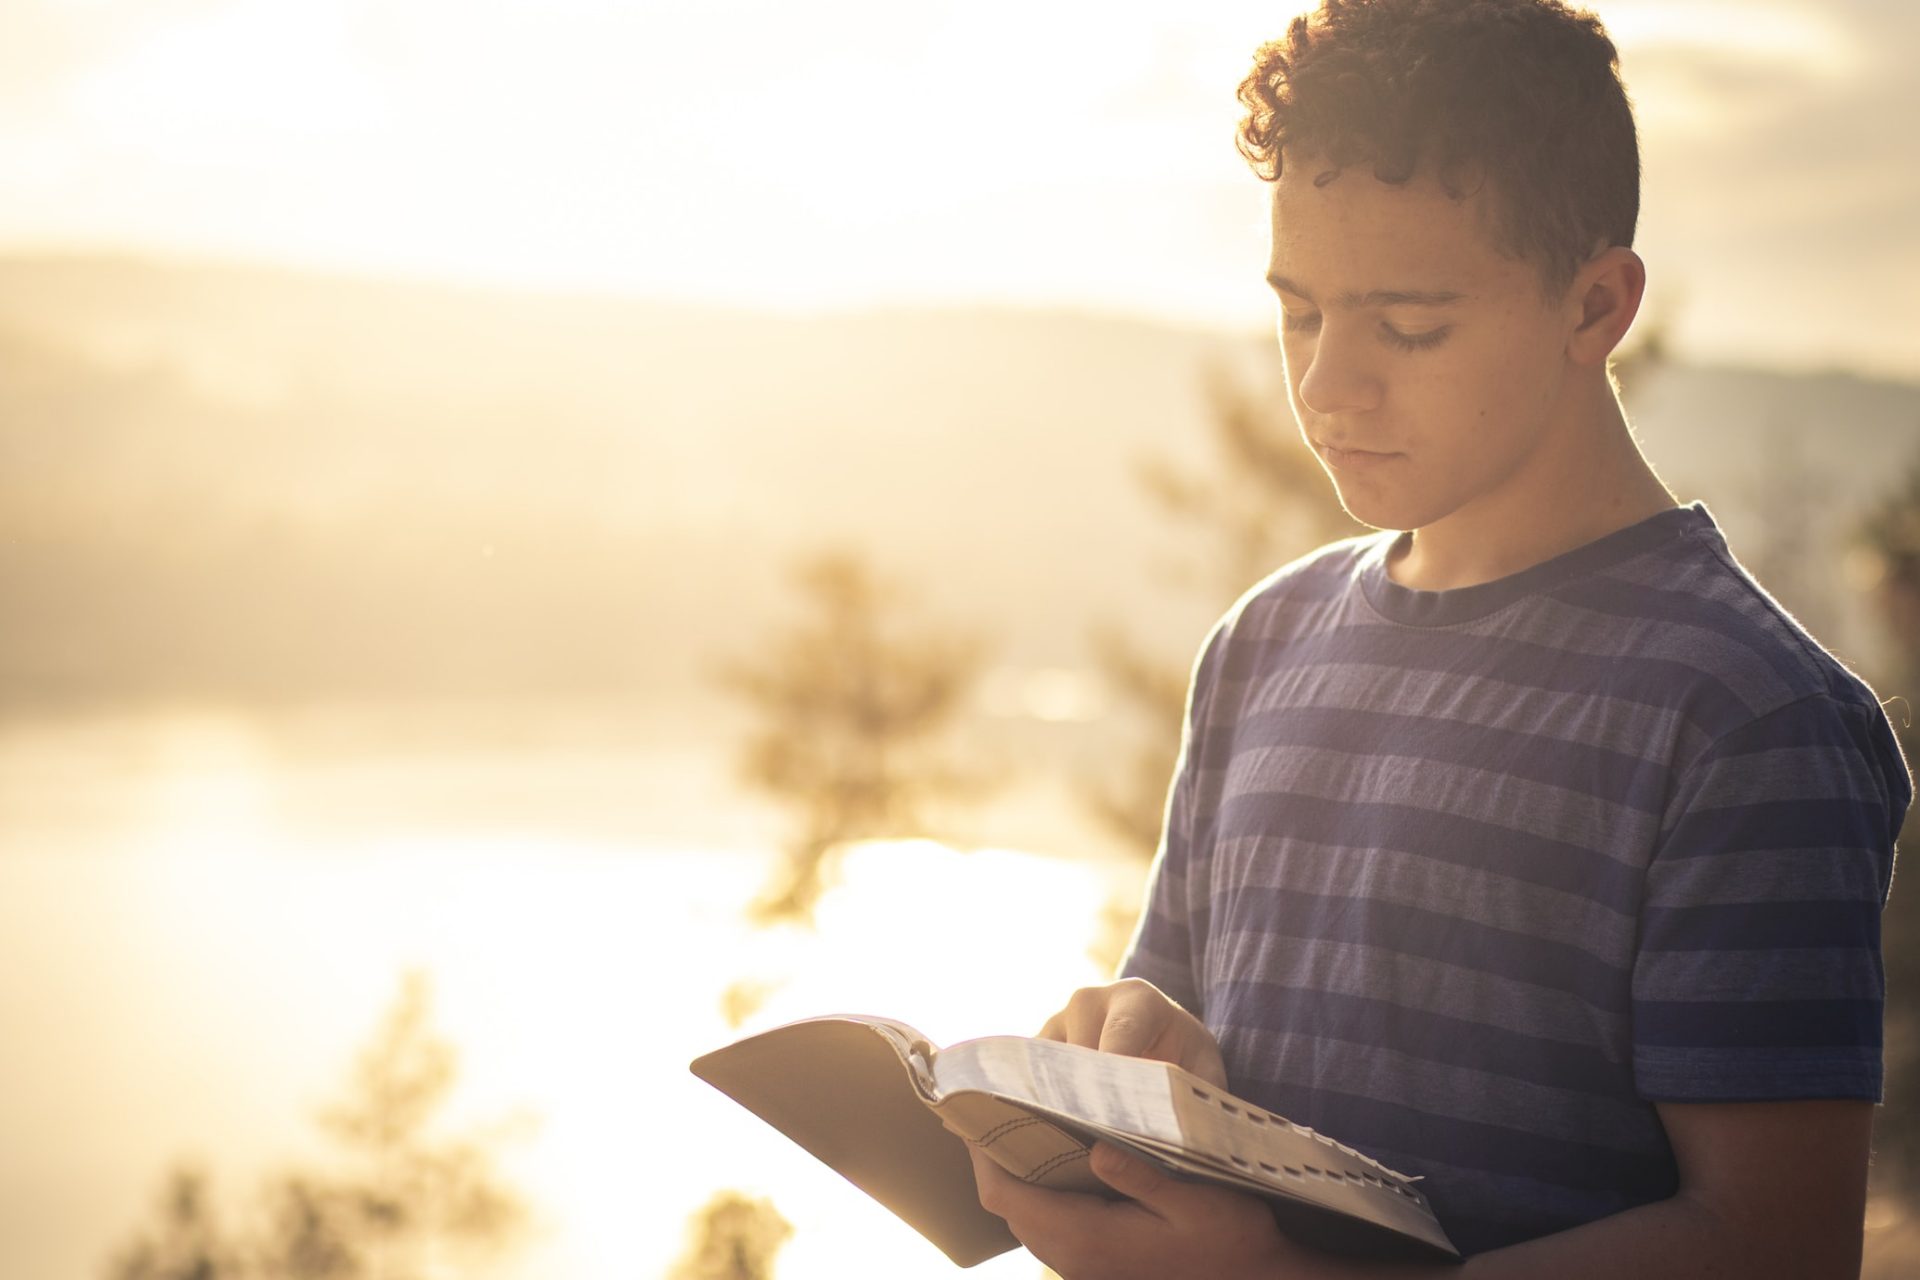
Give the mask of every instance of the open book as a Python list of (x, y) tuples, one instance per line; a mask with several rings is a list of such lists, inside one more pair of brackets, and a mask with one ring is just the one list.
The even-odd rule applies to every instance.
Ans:
[(1090, 1143), (1103, 1140), (1180, 1177), (1261, 1195), (1270, 1202), (1281, 1228), (1303, 1243), (1372, 1256), (1459, 1257), (1413, 1181), (1338, 1143), (1225, 1093), (1173, 1065), (1025, 1037), (988, 1037), (937, 1049), (912, 1027), (879, 1017), (839, 1016), (803, 1020), (752, 1036), (694, 1060), (691, 1069), (867, 1192), (965, 1267), (1018, 1246), (1000, 1219), (980, 1208), (965, 1142), (942, 1124), (950, 1123), (1004, 1168), (1026, 1181), (1055, 1189), (1113, 1195), (1088, 1167)]

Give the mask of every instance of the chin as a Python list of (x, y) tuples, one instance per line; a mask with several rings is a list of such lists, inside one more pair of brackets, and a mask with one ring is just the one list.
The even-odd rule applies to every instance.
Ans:
[(1420, 504), (1390, 498), (1383, 495), (1356, 492), (1336, 486), (1336, 492), (1343, 508), (1350, 517), (1361, 524), (1376, 530), (1405, 530), (1416, 529), (1438, 517), (1424, 513)]

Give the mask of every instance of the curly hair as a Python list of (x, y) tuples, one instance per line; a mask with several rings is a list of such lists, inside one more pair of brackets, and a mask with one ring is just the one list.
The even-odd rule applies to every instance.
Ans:
[(1639, 154), (1631, 107), (1618, 75), (1618, 53), (1596, 17), (1555, 0), (1323, 0), (1318, 11), (1294, 19), (1285, 38), (1262, 45), (1238, 95), (1248, 113), (1241, 123), (1236, 145), (1262, 179), (1278, 180), (1285, 153), (1317, 159), (1336, 171), (1367, 163), (1378, 180), (1396, 185), (1428, 171), (1457, 199), (1485, 187), (1492, 201), (1496, 243), (1507, 255), (1536, 263), (1549, 293), (1563, 291), (1597, 246), (1631, 245), (1639, 204)]

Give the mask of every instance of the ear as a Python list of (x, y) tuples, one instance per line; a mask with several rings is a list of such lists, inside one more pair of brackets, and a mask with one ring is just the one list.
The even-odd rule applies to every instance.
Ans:
[(1579, 365), (1602, 366), (1623, 339), (1639, 310), (1645, 292), (1646, 276), (1644, 263), (1632, 249), (1622, 246), (1610, 246), (1588, 261), (1578, 272), (1568, 294), (1569, 305), (1575, 309), (1573, 330), (1569, 334), (1567, 352), (1569, 359)]

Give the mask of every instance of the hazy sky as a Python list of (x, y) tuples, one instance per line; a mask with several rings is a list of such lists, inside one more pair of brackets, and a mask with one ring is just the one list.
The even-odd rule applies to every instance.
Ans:
[[(1232, 149), (1233, 91), (1256, 43), (1279, 32), (1298, 1), (1210, 0), (1204, 5), (1027, 0), (9, 0), (0, 23), (0, 248), (141, 248), (777, 306), (988, 299), (1127, 309), (1228, 326), (1265, 325), (1263, 189)], [(1642, 244), (1683, 348), (1700, 356), (1855, 366), (1920, 378), (1920, 94), (1910, 67), (1920, 48), (1920, 7), (1907, 0), (1622, 0), (1597, 6), (1616, 36), (1642, 121), (1647, 178)]]

